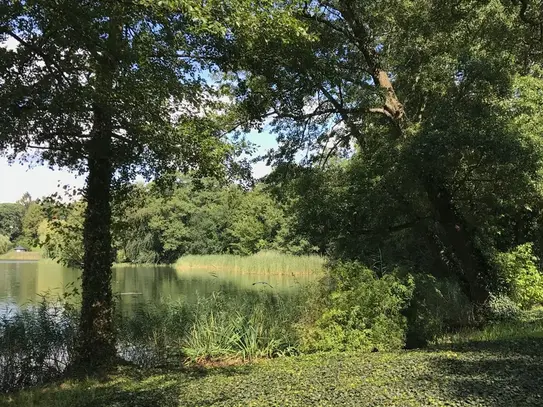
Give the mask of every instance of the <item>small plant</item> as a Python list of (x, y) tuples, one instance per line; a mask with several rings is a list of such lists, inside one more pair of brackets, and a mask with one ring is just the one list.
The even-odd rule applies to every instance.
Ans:
[(506, 295), (500, 295), (498, 296), (491, 296), (487, 306), (487, 319), (491, 322), (507, 321), (511, 321), (518, 320), (522, 313), (518, 305)]

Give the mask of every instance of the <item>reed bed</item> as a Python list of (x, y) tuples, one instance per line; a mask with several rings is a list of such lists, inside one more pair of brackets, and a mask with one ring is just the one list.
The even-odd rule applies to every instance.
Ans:
[(244, 256), (224, 254), (218, 255), (190, 255), (184, 256), (178, 260), (175, 266), (179, 270), (189, 270), (193, 269), (220, 272), (231, 272), (253, 274), (287, 274), (285, 275), (300, 274), (321, 273), (323, 269), (325, 261), (324, 257), (316, 255), (309, 255), (299, 256), (270, 251), (266, 251), (248, 256)]

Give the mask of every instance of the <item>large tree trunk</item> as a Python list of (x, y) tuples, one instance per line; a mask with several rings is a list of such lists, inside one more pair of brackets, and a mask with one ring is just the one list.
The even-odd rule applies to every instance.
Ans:
[(88, 175), (86, 189), (86, 197), (87, 205), (84, 226), (84, 259), (82, 285), (82, 301), (76, 365), (80, 368), (91, 370), (111, 364), (116, 357), (116, 346), (113, 320), (112, 271), (113, 255), (111, 229), (111, 193), (114, 165), (112, 138), (114, 129), (112, 103), (115, 75), (118, 68), (118, 56), (122, 35), (122, 26), (117, 15), (113, 15), (109, 21), (106, 49), (97, 62), (95, 96), (92, 108), (93, 114), (93, 126), (88, 147)]
[(464, 284), (466, 294), (474, 304), (483, 304), (488, 300), (490, 293), (488, 285), (491, 279), (487, 278), (491, 268), (485, 256), (473, 241), (473, 237), (468, 224), (455, 207), (452, 197), (442, 182), (436, 182), (431, 179), (423, 180), (429, 200), (434, 211), (434, 215), (439, 224), (441, 231), (441, 237), (444, 243), (449, 249), (455, 261), (461, 269), (460, 281)]
[(88, 168), (89, 173), (87, 178), (86, 195), (87, 206), (85, 215), (84, 230), (84, 260), (82, 282), (82, 304), (78, 348), (78, 365), (85, 368), (91, 368), (108, 364), (112, 361), (116, 354), (113, 321), (113, 307), (111, 281), (112, 277), (112, 259), (111, 216), (110, 197), (113, 172), (111, 160), (111, 117), (99, 107), (95, 107), (94, 111), (95, 115), (93, 133), (89, 145)]

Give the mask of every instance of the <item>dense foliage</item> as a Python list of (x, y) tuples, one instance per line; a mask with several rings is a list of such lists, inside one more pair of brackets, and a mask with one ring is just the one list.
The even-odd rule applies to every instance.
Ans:
[[(40, 243), (48, 256), (84, 270), (79, 352), (83, 363), (94, 364), (94, 352), (107, 364), (115, 355), (111, 266), (113, 260), (135, 263), (172, 262), (185, 255), (220, 254), (251, 255), (268, 249), (297, 254), (320, 253), (334, 261), (314, 303), (301, 323), (307, 323), (306, 348), (311, 350), (384, 349), (423, 345), (450, 331), (489, 319), (500, 319), (543, 303), (542, 240), (543, 208), (543, 99), (542, 18), (538, 1), (455, 1), (252, 0), (89, 2), (28, 0), (5, 2), (0, 37), (17, 42), (15, 49), (0, 48), (0, 104), (0, 149), (11, 158), (34, 158), (88, 174), (83, 200), (51, 209), (24, 197), (19, 203), (0, 205), (0, 232), (13, 242)], [(246, 170), (240, 154), (249, 150), (239, 134), (254, 128), (275, 134), (279, 146), (266, 156), (275, 171), (255, 186), (231, 180)], [(229, 332), (208, 339), (217, 347), (231, 346)], [(241, 325), (253, 329), (255, 320), (243, 317), (227, 328), (237, 333)], [(137, 173), (154, 182), (134, 185)], [(213, 314), (197, 321), (204, 326), (217, 316)], [(219, 181), (200, 175), (219, 175)]]
[(318, 319), (302, 326), (302, 349), (308, 351), (330, 351), (363, 350), (367, 351), (401, 349), (405, 344), (407, 321), (402, 313), (410, 302), (413, 291), (413, 284), (404, 284), (392, 275), (387, 275), (380, 278), (370, 269), (355, 263), (346, 263), (333, 266), (323, 295), (327, 296), (322, 307), (317, 307)]
[(22, 205), (13, 203), (2, 203), (0, 206), (0, 234), (8, 237), (13, 240), (18, 238), (22, 231), (22, 219), (24, 208)]
[(5, 253), (8, 252), (11, 247), (11, 243), (9, 238), (7, 236), (1, 235), (0, 236), (0, 255)]

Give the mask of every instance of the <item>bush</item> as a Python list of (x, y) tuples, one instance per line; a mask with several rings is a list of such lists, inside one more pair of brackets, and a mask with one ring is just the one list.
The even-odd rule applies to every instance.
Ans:
[(430, 275), (418, 274), (414, 276), (414, 294), (410, 305), (404, 314), (408, 317), (407, 348), (414, 348), (423, 347), (440, 336), (448, 332), (471, 325), (474, 321), (474, 311), (473, 306), (456, 280), (450, 279), (438, 279)]
[(538, 304), (543, 304), (543, 276), (536, 266), (538, 258), (533, 255), (532, 244), (527, 243), (519, 246), (510, 252), (502, 253), (498, 253), (495, 257), (495, 261), (501, 281), (504, 293), (520, 307), (526, 309)]
[(487, 320), (491, 322), (511, 321), (519, 319), (521, 311), (518, 305), (512, 300), (508, 297), (504, 295), (497, 296), (491, 296), (489, 301), (487, 305), (486, 314)]
[(10, 250), (11, 246), (11, 242), (8, 236), (0, 235), (0, 255), (7, 253)]
[(402, 283), (396, 276), (389, 274), (379, 279), (372, 270), (356, 262), (334, 264), (331, 268), (329, 277), (324, 282), (322, 295), (326, 296), (321, 316), (312, 324), (305, 324), (301, 328), (302, 343), (301, 350), (308, 351), (381, 350), (396, 349), (404, 347), (407, 324), (402, 312), (408, 304), (413, 292), (412, 282)]

